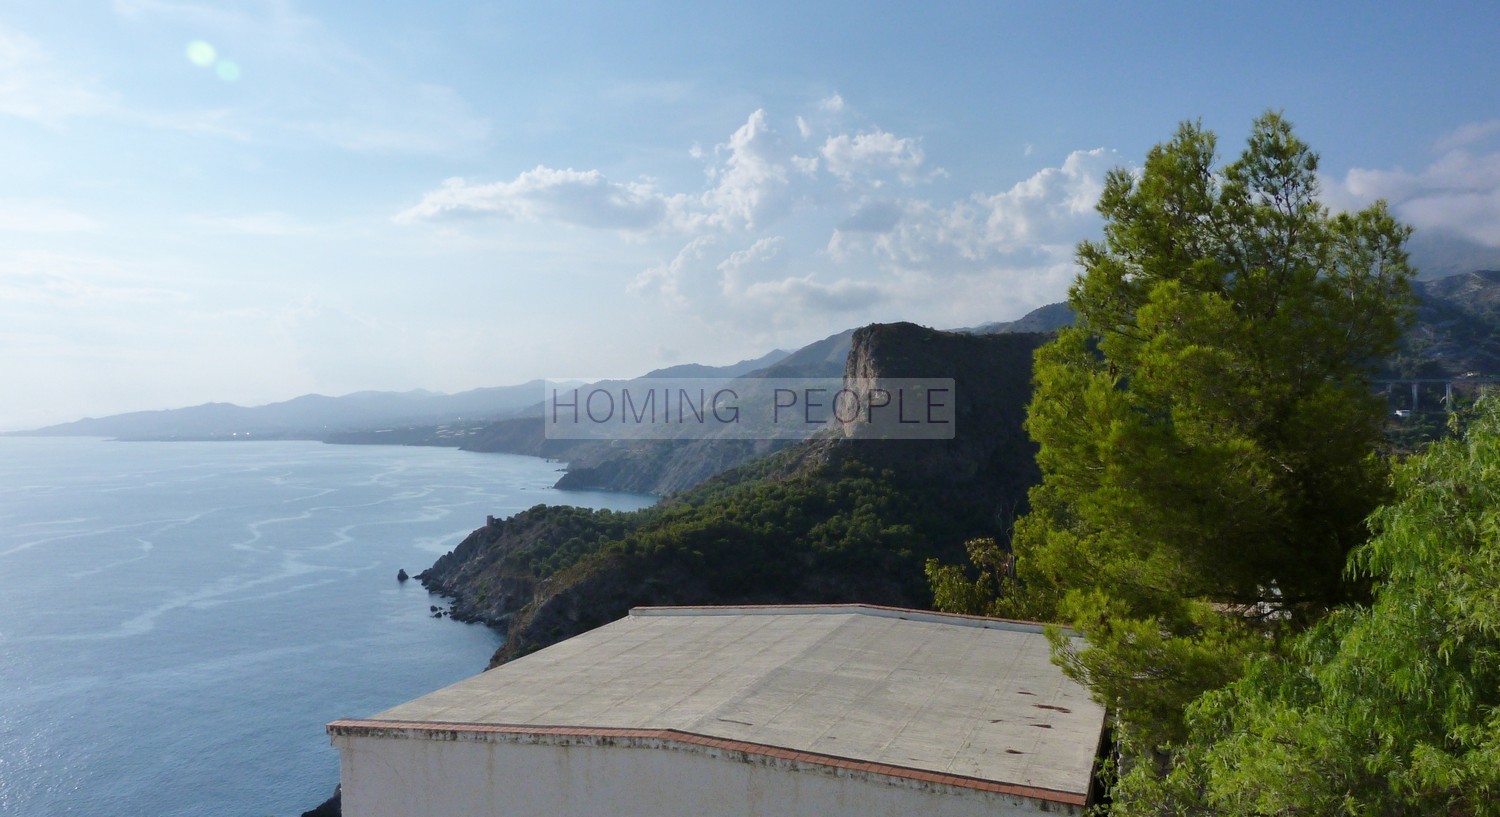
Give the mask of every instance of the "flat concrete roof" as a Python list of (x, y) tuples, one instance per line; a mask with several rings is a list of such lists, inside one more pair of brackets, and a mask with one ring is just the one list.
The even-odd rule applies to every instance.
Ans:
[(363, 720), (334, 722), (330, 732), (390, 734), (389, 727), (426, 725), (489, 732), (608, 734), (590, 730), (669, 730), (744, 751), (765, 746), (804, 760), (848, 767), (849, 761), (881, 774), (931, 779), (933, 775), (1031, 790), (1028, 795), (1080, 804), (1087, 793), (1106, 713), (1086, 692), (1050, 662), (1049, 645), (1039, 625), (860, 605), (837, 606), (637, 608), (627, 617)]

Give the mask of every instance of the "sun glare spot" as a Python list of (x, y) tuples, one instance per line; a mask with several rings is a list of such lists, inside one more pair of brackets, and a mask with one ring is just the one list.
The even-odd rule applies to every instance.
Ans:
[(190, 42), (186, 49), (187, 58), (196, 65), (203, 67), (208, 67), (213, 65), (217, 57), (216, 49), (210, 44), (200, 39)]
[(228, 60), (220, 60), (215, 67), (215, 71), (220, 79), (231, 82), (237, 80), (240, 76), (240, 67), (235, 63)]

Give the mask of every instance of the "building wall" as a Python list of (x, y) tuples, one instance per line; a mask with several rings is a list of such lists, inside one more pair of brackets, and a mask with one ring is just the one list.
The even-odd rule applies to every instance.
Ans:
[(970, 817), (1047, 813), (1081, 814), (1079, 807), (1006, 794), (898, 779), (856, 771), (670, 743), (651, 746), (603, 740), (590, 743), (515, 736), (486, 740), (347, 735), (335, 735), (333, 742), (341, 751), (342, 812), (348, 817), (469, 817), (511, 815), (654, 817), (793, 817), (800, 815), (835, 817)]

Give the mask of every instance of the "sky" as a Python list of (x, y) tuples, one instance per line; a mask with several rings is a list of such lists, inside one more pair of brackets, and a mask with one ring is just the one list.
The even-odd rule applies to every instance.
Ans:
[(801, 345), (867, 322), (906, 320), (945, 329), (1013, 318), (1066, 296), (1076, 243), (1100, 234), (1094, 204), (1108, 169), (1135, 166), (1183, 120), (1202, 120), (1232, 158), (1259, 113), (1279, 109), (1322, 157), (1323, 199), (1338, 210), (1384, 198), (1413, 227), (1430, 268), (1500, 263), (1500, 9), (1491, 2), (1410, 4), (1021, 2), (461, 2), (113, 0), (0, 3), (0, 430), (214, 401), (256, 405), (310, 393), (424, 389), (449, 392), (543, 378), (630, 376), (680, 362), (723, 364)]

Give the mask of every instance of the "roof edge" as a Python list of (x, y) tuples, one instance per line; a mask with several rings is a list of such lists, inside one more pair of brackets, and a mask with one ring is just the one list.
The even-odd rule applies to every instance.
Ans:
[(722, 615), (859, 615), (1023, 632), (1042, 633), (1049, 626), (1057, 626), (1060, 631), (1069, 636), (1076, 635), (1070, 628), (1038, 622), (859, 603), (838, 604), (729, 605), (717, 606), (640, 606), (629, 609), (629, 617), (705, 616)]
[(841, 770), (859, 775), (948, 786), (1081, 807), (1087, 805), (1087, 794), (1024, 785), (798, 750), (772, 745), (720, 738), (676, 729), (523, 725), (358, 719), (342, 719), (327, 723), (326, 732), (332, 737), (426, 738), (452, 740), (461, 735), (471, 740), (482, 741), (509, 736), (543, 740), (552, 739), (660, 741), (686, 748), (707, 749)]

